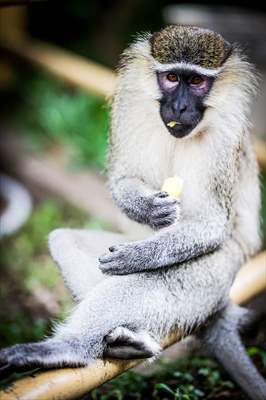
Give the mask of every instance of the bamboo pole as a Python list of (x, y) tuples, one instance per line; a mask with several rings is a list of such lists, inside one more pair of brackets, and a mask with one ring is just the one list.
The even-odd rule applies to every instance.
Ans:
[(262, 170), (266, 171), (266, 141), (257, 137), (255, 137), (254, 140), (254, 145), (258, 162)]
[(241, 268), (232, 286), (230, 294), (232, 300), (238, 304), (242, 304), (245, 303), (257, 295), (261, 293), (266, 290), (266, 251), (259, 253), (255, 258), (251, 260)]
[(0, 43), (14, 42), (18, 42), (25, 38), (25, 32), (27, 24), (27, 17), (26, 8), (21, 6), (16, 7), (0, 8)]
[(115, 73), (110, 69), (100, 65), (85, 58), (59, 48), (50, 44), (32, 39), (27, 35), (26, 28), (26, 18), (25, 7), (9, 7), (0, 9), (0, 47), (10, 53), (47, 71), (70, 84), (87, 91), (103, 96), (108, 97), (113, 93), (115, 84)]
[(53, 75), (71, 85), (94, 94), (106, 97), (110, 97), (114, 92), (116, 76), (114, 72), (110, 69), (89, 60), (81, 56), (74, 54), (69, 51), (63, 50), (53, 45), (25, 37), (18, 40), (12, 40), (4, 35), (0, 39), (0, 45), (2, 49), (47, 71)]
[[(6, 390), (0, 393), (1, 400), (70, 400), (78, 398), (130, 368), (142, 362), (143, 360), (126, 361), (116, 360), (96, 360), (92, 365), (82, 368), (71, 368), (41, 372), (17, 381)], [(266, 252), (263, 252), (249, 262), (240, 270), (232, 287), (230, 295), (233, 301), (240, 304), (249, 300), (266, 290)], [(180, 339), (180, 334), (178, 333), (165, 339), (162, 344), (164, 348), (169, 346)]]

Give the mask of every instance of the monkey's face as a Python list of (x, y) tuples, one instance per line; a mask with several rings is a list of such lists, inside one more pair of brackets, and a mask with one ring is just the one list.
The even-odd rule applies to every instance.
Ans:
[(202, 118), (206, 107), (204, 105), (204, 100), (211, 88), (214, 79), (213, 77), (201, 75), (195, 71), (178, 69), (180, 70), (174, 69), (162, 72), (157, 72), (157, 77), (160, 90), (162, 95), (160, 99), (160, 114), (163, 121), (170, 134), (178, 138), (181, 138), (187, 135), (195, 128)]

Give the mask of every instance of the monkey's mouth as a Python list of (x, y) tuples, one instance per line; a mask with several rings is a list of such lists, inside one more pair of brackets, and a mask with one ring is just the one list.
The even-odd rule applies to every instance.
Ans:
[(176, 121), (175, 120), (175, 125), (174, 123), (169, 123), (172, 122), (174, 122), (174, 121), (171, 121), (169, 122), (164, 124), (171, 135), (177, 138), (182, 138), (190, 134), (196, 125), (195, 123), (195, 126), (190, 124), (183, 124), (180, 122)]

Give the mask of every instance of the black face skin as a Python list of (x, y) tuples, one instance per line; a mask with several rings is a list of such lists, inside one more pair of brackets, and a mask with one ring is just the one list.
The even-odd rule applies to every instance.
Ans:
[[(206, 107), (204, 106), (203, 102), (210, 90), (215, 78), (199, 74), (195, 71), (190, 71), (182, 69), (167, 71), (168, 72), (158, 72), (157, 75), (158, 82), (162, 95), (160, 102), (160, 115), (165, 125), (170, 133), (177, 138), (181, 138), (189, 134), (196, 126), (202, 118)], [(177, 121), (176, 125), (172, 127), (167, 124), (171, 121)]]

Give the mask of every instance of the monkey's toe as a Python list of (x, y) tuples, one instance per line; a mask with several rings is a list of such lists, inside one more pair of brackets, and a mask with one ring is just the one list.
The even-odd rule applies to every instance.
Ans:
[(108, 344), (108, 345), (104, 353), (104, 357), (109, 357), (123, 359), (128, 359), (149, 358), (154, 356), (158, 354), (161, 350), (160, 345), (146, 332), (135, 332), (125, 327), (117, 327), (104, 338)]

